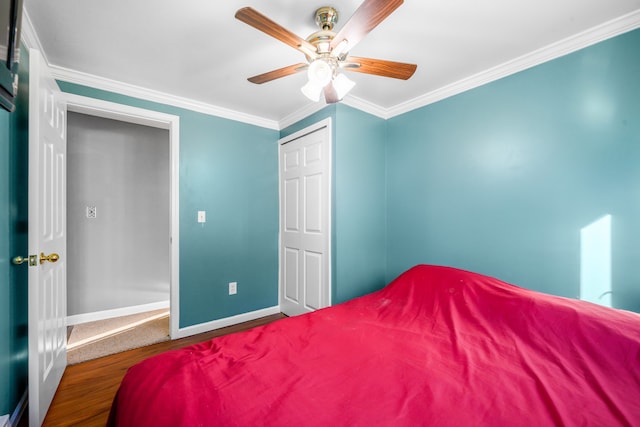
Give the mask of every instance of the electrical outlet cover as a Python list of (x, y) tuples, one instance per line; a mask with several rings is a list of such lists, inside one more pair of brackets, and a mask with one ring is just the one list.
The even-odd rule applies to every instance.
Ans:
[(86, 217), (92, 219), (98, 218), (97, 217), (97, 208), (94, 206), (87, 206), (86, 209)]

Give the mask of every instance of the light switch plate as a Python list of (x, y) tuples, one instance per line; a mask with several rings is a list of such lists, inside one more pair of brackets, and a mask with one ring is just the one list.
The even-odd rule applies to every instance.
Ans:
[(198, 223), (205, 223), (206, 221), (206, 211), (198, 211), (197, 219)]

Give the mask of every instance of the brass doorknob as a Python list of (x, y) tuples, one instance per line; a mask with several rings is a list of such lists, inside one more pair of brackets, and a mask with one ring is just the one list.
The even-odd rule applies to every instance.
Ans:
[(39, 261), (41, 265), (42, 264), (46, 261), (48, 261), (54, 263), (58, 261), (59, 259), (59, 255), (55, 253), (53, 253), (47, 256), (42, 252), (40, 253), (40, 257)]

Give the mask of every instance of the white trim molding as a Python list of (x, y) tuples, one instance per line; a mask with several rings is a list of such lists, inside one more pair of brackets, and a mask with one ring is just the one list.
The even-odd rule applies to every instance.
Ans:
[(40, 40), (34, 26), (26, 9), (24, 7), (22, 17), (21, 40), (27, 49), (28, 50), (33, 48), (39, 50), (44, 58), (46, 63), (48, 64), (46, 53), (41, 45)]
[(347, 95), (342, 103), (346, 105), (357, 109), (369, 114), (376, 116), (380, 118), (387, 119), (389, 114), (388, 110), (371, 102), (362, 99), (351, 95)]
[(83, 323), (108, 319), (136, 314), (163, 309), (170, 309), (170, 301), (161, 301), (161, 302), (145, 304), (101, 311), (67, 316), (66, 321), (66, 326), (76, 325)]
[(55, 79), (123, 95), (185, 109), (209, 115), (237, 121), (271, 129), (278, 130), (278, 123), (275, 121), (197, 101), (138, 86), (125, 83), (53, 65), (49, 67)]
[(640, 27), (640, 9), (633, 12), (546, 46), (484, 71), (445, 86), (388, 109), (385, 114), (378, 117), (388, 119), (425, 106), (483, 85), (558, 58)]
[(317, 102), (313, 102), (306, 105), (302, 108), (287, 116), (281, 120), (279, 122), (278, 130), (286, 129), (287, 127), (296, 123), (304, 119), (321, 110), (328, 105), (323, 103)]
[(148, 101), (156, 102), (213, 116), (224, 118), (275, 130), (279, 130), (277, 121), (260, 117), (189, 99), (142, 87), (81, 72), (51, 64), (48, 58), (26, 9), (23, 12), (22, 41), (27, 48), (36, 48), (42, 53), (54, 79), (107, 91)]
[(18, 427), (20, 421), (24, 414), (26, 410), (28, 401), (28, 390), (25, 390), (22, 396), (12, 414), (0, 416), (0, 427)]
[(234, 325), (245, 322), (280, 313), (280, 306), (275, 306), (263, 309), (237, 315), (191, 326), (179, 329), (175, 337), (173, 336), (170, 338), (175, 339), (182, 338), (198, 334), (207, 332), (225, 327)]

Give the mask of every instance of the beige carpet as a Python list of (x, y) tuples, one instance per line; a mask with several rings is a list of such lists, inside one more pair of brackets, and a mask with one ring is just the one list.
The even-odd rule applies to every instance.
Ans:
[(159, 310), (105, 320), (85, 323), (73, 326), (67, 345), (67, 363), (71, 365), (136, 348), (164, 341), (169, 340), (169, 309)]

